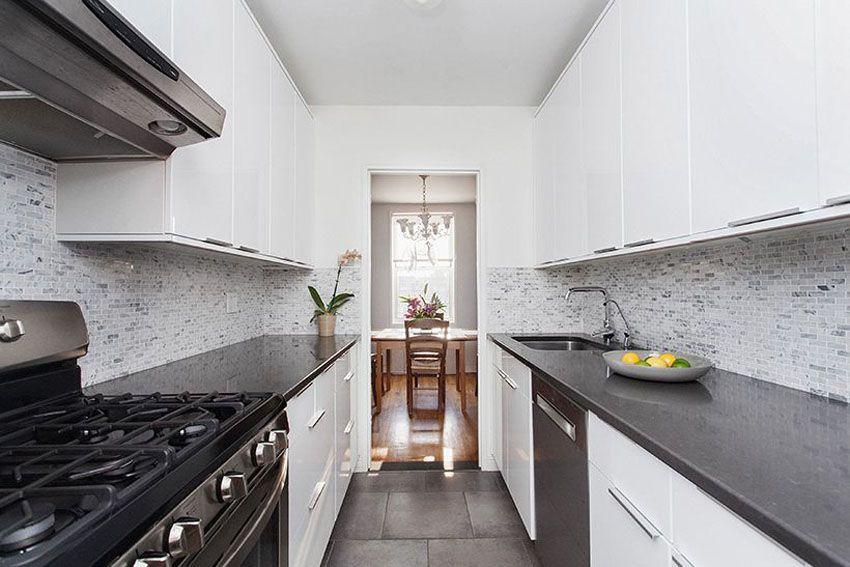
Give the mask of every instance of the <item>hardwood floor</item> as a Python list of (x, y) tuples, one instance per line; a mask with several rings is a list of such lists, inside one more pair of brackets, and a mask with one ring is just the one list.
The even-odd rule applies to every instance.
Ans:
[(382, 412), (372, 417), (372, 470), (380, 470), (385, 463), (443, 463), (442, 469), (453, 470), (456, 464), (478, 463), (478, 450), (477, 397), (475, 393), (476, 373), (467, 373), (467, 414), (461, 413), (460, 396), (456, 386), (456, 375), (447, 375), (447, 394), (445, 417), (437, 412), (437, 391), (417, 391), (416, 396), (416, 410), (412, 419), (407, 414), (404, 375), (392, 375), (392, 388), (382, 397)]

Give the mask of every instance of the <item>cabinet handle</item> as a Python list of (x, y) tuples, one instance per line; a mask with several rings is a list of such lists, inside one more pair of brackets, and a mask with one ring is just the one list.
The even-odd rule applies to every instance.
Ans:
[(326, 484), (325, 482), (318, 482), (315, 486), (308, 503), (308, 509), (313, 510), (317, 504), (320, 497), (325, 488)]
[(602, 248), (592, 251), (596, 254), (599, 254), (614, 251), (618, 248), (615, 246), (610, 246), (608, 247)]
[(325, 414), (325, 410), (321, 409), (316, 412), (313, 416), (308, 423), (308, 428), (312, 429), (315, 427)]
[(848, 195), (844, 195), (830, 198), (826, 200), (826, 206), (832, 206), (841, 204), (850, 203), (850, 194), (846, 194)]
[(652, 238), (647, 238), (649, 239), (644, 239), (624, 244), (624, 248), (629, 248), (641, 246), (654, 243), (656, 241)]
[(354, 374), (354, 370), (352, 370), (348, 372), (343, 379), (344, 382), (348, 382), (353, 378)]
[(795, 207), (793, 208), (786, 209), (779, 211), (773, 212), (728, 222), (728, 227), (736, 227), (763, 221), (775, 219), (800, 213), (799, 207)]
[(513, 389), (515, 390), (519, 387), (518, 386), (509, 376), (505, 376), (505, 380), (508, 385)]
[(508, 377), (507, 374), (497, 367), (496, 366), (496, 370), (502, 379), (503, 380), (507, 380)]
[(538, 406), (556, 425), (568, 435), (574, 443), (576, 440), (576, 429), (574, 424), (566, 417), (561, 414), (557, 409), (552, 406), (542, 397), (538, 394), (536, 397), (536, 402)]
[(671, 558), (674, 564), (678, 567), (695, 567), (684, 555), (674, 549), (671, 552)]
[(620, 490), (614, 487), (609, 487), (608, 492), (615, 500), (638, 524), (647, 534), (653, 540), (660, 536), (660, 532), (629, 500)]
[(259, 253), (260, 251), (261, 250), (255, 248), (243, 245), (241, 245), (237, 248), (240, 250), (252, 253)]
[(353, 420), (349, 420), (345, 428), (344, 429), (344, 434), (348, 436), (351, 432), (354, 426), (354, 424)]
[(208, 243), (226, 247), (233, 247), (233, 243), (226, 241), (210, 237), (207, 237), (203, 240)]

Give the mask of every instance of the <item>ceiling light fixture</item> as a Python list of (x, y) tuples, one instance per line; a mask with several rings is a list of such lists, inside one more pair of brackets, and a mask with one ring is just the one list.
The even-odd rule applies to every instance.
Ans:
[(402, 234), (407, 239), (417, 243), (424, 243), (427, 248), (428, 256), (431, 262), (435, 263), (432, 248), (434, 242), (448, 235), (451, 229), (452, 215), (448, 214), (433, 216), (429, 213), (427, 205), (427, 181), (428, 175), (420, 175), (422, 182), (422, 198), (421, 213), (414, 217), (404, 217), (397, 220)]

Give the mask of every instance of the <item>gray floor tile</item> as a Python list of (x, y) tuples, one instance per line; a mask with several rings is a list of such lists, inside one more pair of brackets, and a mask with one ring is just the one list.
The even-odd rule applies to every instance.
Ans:
[(463, 492), (423, 493), (390, 493), (383, 533), (384, 538), (465, 538), (474, 537)]
[(326, 563), (326, 567), (428, 567), (428, 549), (427, 542), (420, 540), (335, 540), (332, 544)]
[(332, 539), (379, 539), (382, 533), (388, 497), (388, 493), (368, 492), (355, 492), (349, 491), (345, 498), (332, 535)]
[(350, 485), (350, 490), (368, 492), (440, 492), (463, 491), (504, 491), (505, 487), (500, 474), (496, 472), (468, 471), (445, 472), (437, 471), (387, 471), (355, 474)]
[(471, 521), (475, 537), (483, 538), (494, 537), (511, 537), (522, 538), (527, 536), (524, 526), (509, 495), (503, 492), (470, 492), (465, 494), (468, 506)]
[(491, 567), (495, 566), (504, 567), (528, 567), (534, 564), (534, 559), (528, 546), (524, 540), (502, 538), (498, 539), (472, 539), (432, 540), (428, 542), (428, 549), (429, 567)]

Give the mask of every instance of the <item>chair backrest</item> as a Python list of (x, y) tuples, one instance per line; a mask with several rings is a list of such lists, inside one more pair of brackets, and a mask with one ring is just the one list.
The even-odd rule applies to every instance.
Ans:
[[(414, 360), (422, 362), (440, 362), (441, 372), (444, 372), (447, 347), (449, 322), (437, 319), (414, 319), (405, 321), (405, 337), (407, 370), (411, 372)], [(419, 334), (412, 332), (416, 330), (424, 331)]]

